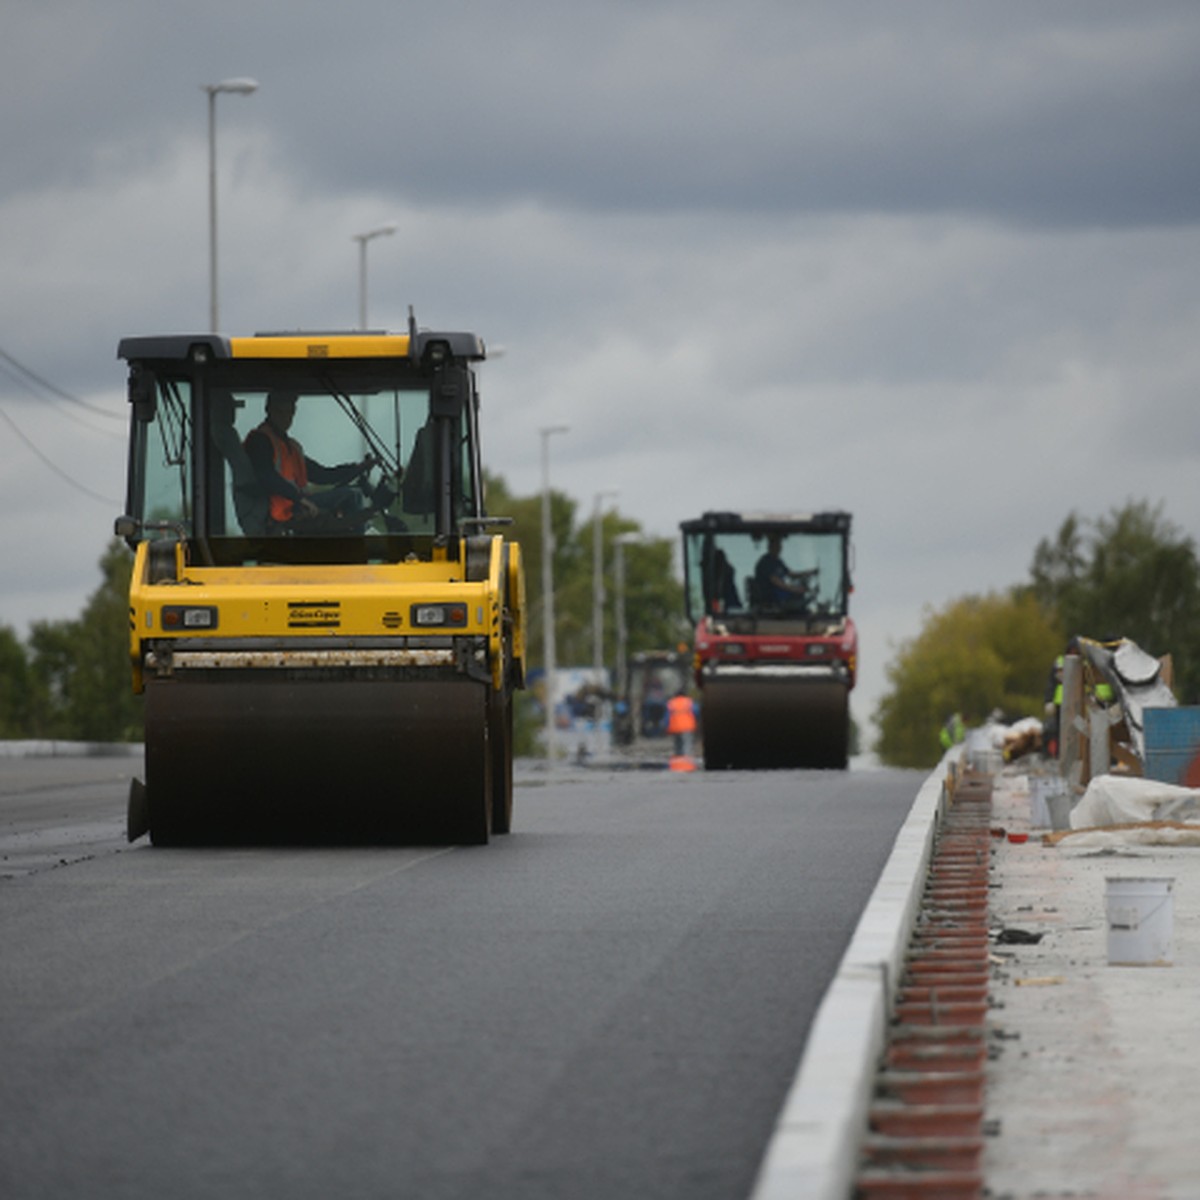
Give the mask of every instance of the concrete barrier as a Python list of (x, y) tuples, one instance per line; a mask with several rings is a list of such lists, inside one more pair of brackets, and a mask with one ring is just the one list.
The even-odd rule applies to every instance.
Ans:
[(799, 1068), (780, 1114), (752, 1194), (752, 1200), (845, 1200), (851, 1193), (879, 1059), (884, 1047), (891, 1010), (912, 929), (922, 900), (935, 832), (945, 804), (945, 778), (962, 751), (954, 746), (920, 788), (834, 978), (819, 1007)]

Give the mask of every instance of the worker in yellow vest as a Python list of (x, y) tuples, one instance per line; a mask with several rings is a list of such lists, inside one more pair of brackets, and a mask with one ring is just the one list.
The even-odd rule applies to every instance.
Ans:
[(1043, 736), (1043, 746), (1050, 757), (1057, 758), (1059, 750), (1061, 712), (1063, 696), (1063, 678), (1064, 656), (1058, 655), (1048, 675), (1044, 697)]
[(953, 746), (961, 743), (965, 740), (966, 728), (961, 713), (955, 712), (945, 722), (939, 733), (939, 739), (943, 750), (948, 750)]

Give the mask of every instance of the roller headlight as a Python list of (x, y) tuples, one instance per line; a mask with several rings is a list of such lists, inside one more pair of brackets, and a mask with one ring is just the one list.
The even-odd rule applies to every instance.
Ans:
[(467, 623), (467, 605), (460, 603), (447, 603), (443, 604), (421, 604), (413, 605), (411, 611), (411, 623), (413, 627), (420, 628), (445, 627), (465, 627)]
[(218, 609), (213, 606), (194, 606), (172, 605), (163, 607), (161, 611), (161, 622), (163, 630), (193, 630), (197, 629), (210, 630), (216, 629), (218, 624)]

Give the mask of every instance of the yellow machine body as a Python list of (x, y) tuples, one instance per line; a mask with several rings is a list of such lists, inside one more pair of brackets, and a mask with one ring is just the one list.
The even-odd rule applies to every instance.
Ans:
[[(130, 363), (131, 438), (128, 509), (116, 526), (136, 551), (128, 606), (133, 687), (146, 695), (146, 779), (130, 792), (129, 837), (148, 831), (156, 844), (309, 840), (481, 842), (512, 827), (512, 690), (525, 685), (525, 581), (519, 547), (488, 528), (504, 520), (484, 515), (473, 365), (484, 353), (475, 336), (412, 331), (408, 335), (294, 334), (225, 339), (209, 335), (125, 339), (119, 353)], [(333, 453), (362, 455), (362, 461), (328, 468), (316, 460), (321, 445)], [(287, 449), (297, 410), (307, 414), (306, 441)]]
[[(289, 644), (274, 651), (232, 648), (208, 654), (227, 657), (230, 665), (287, 658), (294, 666), (309, 661), (407, 664), (415, 667), (449, 661), (455, 650), (449, 639), (472, 639), (478, 662), (485, 662), (492, 687), (504, 688), (506, 620), (511, 628), (511, 656), (523, 676), (525, 652), (524, 585), (519, 546), (492, 535), (487, 579), (465, 583), (458, 564), (444, 561), (336, 566), (265, 565), (234, 567), (194, 567), (183, 561), (184, 545), (177, 542), (178, 576), (168, 583), (149, 582), (149, 542), (142, 542), (136, 550), (130, 592), (130, 652), (135, 692), (143, 691), (145, 660), (175, 643), (185, 643), (193, 656), (204, 652), (197, 644), (205, 639), (281, 639)], [(349, 643), (339, 651), (320, 652), (309, 643), (332, 636), (348, 639), (389, 637), (395, 646), (359, 651)], [(520, 602), (506, 607), (506, 594)]]

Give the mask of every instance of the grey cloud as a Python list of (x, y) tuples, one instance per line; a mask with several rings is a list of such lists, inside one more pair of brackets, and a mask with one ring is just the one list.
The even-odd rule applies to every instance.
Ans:
[(972, 6), (931, 2), (902, 5), (682, 4), (451, 3), (424, 10), (388, 3), (215, 5), (200, 18), (192, 7), (117, 0), (103, 6), (66, 6), (77, 29), (62, 54), (62, 5), (29, 6), (6, 41), (0, 89), (21, 154), (0, 164), (0, 193), (82, 178), (115, 145), (123, 156), (150, 157), (184, 132), (204, 136), (203, 83), (241, 72), (258, 76), (263, 88), (253, 99), (222, 98), (219, 120), (263, 129), (303, 185), (315, 191), (382, 188), (421, 203), (509, 203), (529, 200), (581, 210), (754, 212), (965, 213), (1034, 224), (1167, 224), (1196, 219), (1200, 205), (1197, 109), (1200, 98), (1200, 14), (1188, 3)]

